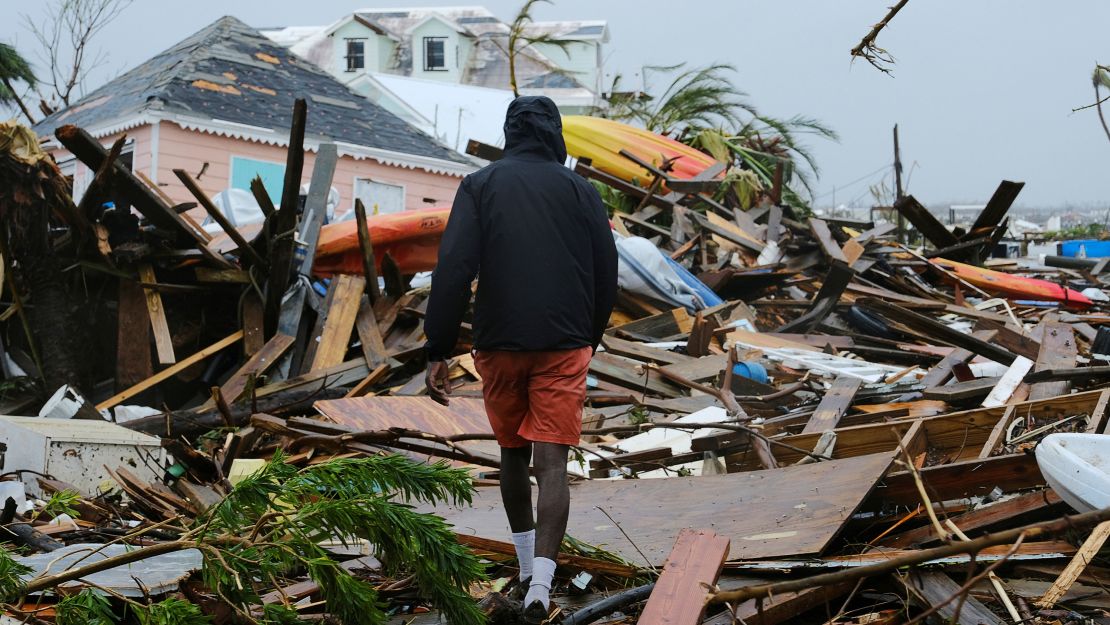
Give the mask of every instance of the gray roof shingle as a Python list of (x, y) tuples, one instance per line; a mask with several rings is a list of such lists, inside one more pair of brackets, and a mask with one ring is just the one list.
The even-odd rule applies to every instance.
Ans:
[(67, 123), (87, 127), (118, 121), (147, 109), (157, 109), (203, 119), (213, 119), (271, 129), (286, 134), (291, 124), (294, 99), (303, 97), (308, 102), (307, 137), (469, 164), (468, 160), (386, 110), (354, 92), (327, 73), (233, 17), (225, 16), (151, 59), (86, 95), (73, 105), (40, 121), (33, 129), (41, 136), (52, 134), (55, 128)]

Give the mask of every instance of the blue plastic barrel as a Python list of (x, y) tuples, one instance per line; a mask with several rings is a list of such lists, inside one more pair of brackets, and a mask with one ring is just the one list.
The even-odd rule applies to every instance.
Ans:
[(760, 383), (765, 384), (769, 381), (767, 370), (759, 363), (755, 361), (742, 361), (735, 364), (733, 369), (733, 373)]

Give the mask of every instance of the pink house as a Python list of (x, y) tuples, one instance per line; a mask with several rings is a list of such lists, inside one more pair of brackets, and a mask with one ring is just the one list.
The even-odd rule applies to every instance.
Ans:
[(120, 159), (160, 188), (175, 204), (194, 200), (172, 172), (178, 167), (191, 173), (212, 197), (227, 189), (249, 189), (250, 180), (259, 175), (276, 204), (280, 199), (293, 101), (302, 97), (308, 104), (305, 165), (302, 183), (307, 184), (319, 144), (336, 142), (340, 157), (331, 186), (338, 192), (337, 218), (351, 211), (355, 197), (362, 199), (369, 211), (384, 213), (449, 204), (462, 177), (476, 168), (475, 164), (384, 109), (353, 92), (326, 73), (233, 17), (224, 17), (176, 45), (85, 96), (82, 100), (36, 124), (36, 130), (65, 173), (73, 177), (75, 198), (80, 196), (94, 175), (51, 137), (56, 128), (67, 123), (80, 126), (108, 145), (126, 133), (127, 141)]

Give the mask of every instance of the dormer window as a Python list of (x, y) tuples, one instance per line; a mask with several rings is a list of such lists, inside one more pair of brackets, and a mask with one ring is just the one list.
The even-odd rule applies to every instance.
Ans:
[(423, 37), (424, 53), (424, 71), (446, 71), (446, 37)]
[(365, 69), (365, 39), (346, 39), (347, 50), (346, 59), (347, 67), (346, 71), (349, 72)]

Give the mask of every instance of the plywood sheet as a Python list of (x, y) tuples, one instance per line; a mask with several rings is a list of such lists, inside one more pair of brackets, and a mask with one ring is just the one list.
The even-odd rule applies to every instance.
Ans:
[(367, 396), (329, 400), (322, 400), (315, 403), (316, 409), (326, 417), (336, 423), (360, 430), (379, 430), (394, 427), (414, 429), (443, 436), (467, 433), (492, 433), (481, 398), (451, 397), (449, 406), (442, 406), (429, 397), (411, 396), (386, 397)]
[[(892, 454), (885, 453), (783, 468), (713, 476), (631, 480), (595, 480), (572, 485), (568, 533), (577, 539), (612, 550), (630, 563), (641, 564), (645, 560), (617, 527), (618, 523), (654, 566), (662, 566), (681, 528), (703, 527), (731, 540), (730, 559), (756, 559), (820, 553), (836, 535), (890, 465)], [(509, 530), (497, 488), (478, 488), (471, 507), (424, 507), (445, 518), (460, 533), (489, 537), (508, 536)]]

